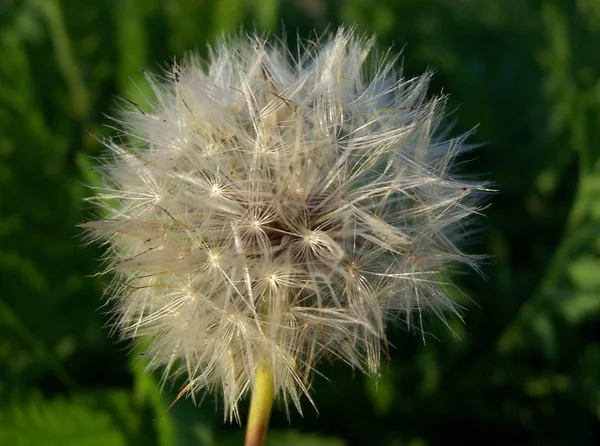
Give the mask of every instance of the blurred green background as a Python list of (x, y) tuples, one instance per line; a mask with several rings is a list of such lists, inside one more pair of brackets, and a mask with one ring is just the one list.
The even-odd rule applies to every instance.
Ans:
[(158, 72), (190, 49), (206, 53), (206, 45), (220, 33), (244, 28), (279, 33), (285, 30), (290, 40), (345, 23), (357, 23), (361, 31), (376, 32), (381, 43), (403, 51), (405, 75), (418, 75), (430, 66), (437, 70), (432, 92), (449, 92), (457, 134), (479, 124), (474, 142), (486, 143), (463, 169), (493, 182), (499, 190), (491, 199), (492, 206), (478, 222), (482, 230), (467, 250), (492, 255), (483, 268), (487, 280), (471, 272), (455, 277), (468, 297), (455, 296), (466, 308), (465, 323), (450, 321), (460, 340), (440, 323), (430, 319), (428, 342), (398, 326), (390, 331), (391, 359), (378, 385), (343, 365), (323, 363), (320, 369), (330, 380), (316, 377), (314, 395), (319, 414), (306, 403), (304, 417), (292, 412), (290, 424), (276, 405), (269, 445), (347, 445), (418, 446), (441, 445), (591, 445), (600, 443), (600, 0), (292, 0), (279, 2), (274, 0), (0, 0), (0, 446), (77, 445), (241, 445), (242, 429), (222, 423), (223, 413), (209, 396), (198, 409), (183, 399), (165, 414), (179, 387), (159, 391), (156, 377), (144, 373), (139, 353), (110, 335), (100, 290), (108, 278), (94, 277), (102, 250), (93, 246), (82, 249), (77, 223), (91, 214), (83, 199), (97, 180), (92, 158), (103, 151), (97, 139), (114, 135), (107, 118), (119, 105), (116, 94), (138, 102), (145, 87), (141, 68)]

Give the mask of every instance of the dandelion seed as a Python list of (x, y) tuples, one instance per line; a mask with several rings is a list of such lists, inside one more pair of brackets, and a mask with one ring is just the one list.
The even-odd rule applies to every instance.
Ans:
[[(117, 274), (108, 292), (115, 304), (114, 326), (125, 337), (148, 341), (149, 368), (164, 368), (164, 380), (181, 374), (188, 380), (184, 390), (193, 397), (204, 389), (221, 394), (227, 418), (239, 420), (238, 403), (247, 393), (265, 383), (269, 401), (274, 396), (301, 412), (301, 397), (310, 398), (311, 375), (321, 357), (338, 358), (375, 377), (379, 376), (381, 350), (387, 351), (386, 325), (398, 319), (423, 333), (422, 314), (429, 311), (441, 317), (458, 309), (445, 293), (446, 271), (455, 261), (474, 265), (476, 258), (462, 253), (457, 246), (466, 233), (466, 222), (478, 209), (478, 196), (484, 185), (456, 178), (451, 171), (455, 157), (468, 148), (465, 135), (452, 139), (439, 138), (444, 98), (425, 98), (430, 74), (407, 80), (394, 70), (395, 60), (385, 61), (372, 54), (374, 40), (357, 36), (354, 30), (340, 29), (336, 34), (307, 44), (294, 56), (281, 44), (243, 36), (219, 41), (206, 63), (193, 56), (180, 63), (166, 79), (149, 79), (157, 99), (150, 112), (133, 105), (120, 119), (126, 142), (106, 144), (111, 153), (102, 169), (107, 183), (92, 200), (101, 202), (106, 219), (82, 224), (93, 236), (108, 245), (109, 269)], [(259, 393), (256, 404), (270, 407)]]

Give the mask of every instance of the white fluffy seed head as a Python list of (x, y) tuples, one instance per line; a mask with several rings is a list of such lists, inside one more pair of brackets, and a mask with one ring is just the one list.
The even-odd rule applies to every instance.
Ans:
[(441, 316), (457, 308), (445, 293), (444, 274), (454, 262), (474, 263), (474, 258), (459, 251), (455, 243), (464, 236), (466, 219), (477, 211), (476, 193), (483, 186), (454, 178), (450, 171), (457, 156), (465, 149), (465, 135), (454, 139), (438, 138), (444, 100), (425, 98), (430, 74), (409, 80), (401, 77), (391, 62), (372, 54), (375, 41), (357, 36), (354, 31), (341, 29), (334, 35), (306, 43), (294, 55), (281, 43), (272, 44), (256, 36), (240, 36), (218, 42), (207, 62), (191, 56), (161, 79), (149, 78), (157, 99), (149, 113), (132, 106), (120, 120), (124, 135), (107, 145), (111, 152), (103, 167), (106, 184), (93, 199), (103, 206), (106, 218), (83, 225), (108, 246), (108, 269), (116, 275), (108, 292), (115, 302), (115, 326), (124, 337), (145, 340), (150, 368), (163, 367), (165, 377), (184, 374), (190, 396), (205, 388), (222, 394), (227, 417), (238, 419), (238, 402), (250, 390), (258, 365), (266, 364), (273, 371), (275, 392), (287, 403), (291, 401), (299, 411), (301, 395), (309, 396), (312, 371), (321, 356), (336, 357), (377, 377), (386, 323), (399, 318), (421, 331), (421, 313), (429, 311)]

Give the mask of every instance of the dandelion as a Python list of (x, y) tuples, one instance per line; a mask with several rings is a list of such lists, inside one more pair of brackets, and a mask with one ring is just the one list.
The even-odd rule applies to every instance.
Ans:
[(304, 43), (296, 52), (252, 35), (220, 40), (205, 62), (193, 56), (174, 66), (163, 78), (149, 77), (156, 99), (150, 112), (131, 106), (119, 119), (122, 135), (106, 144), (110, 152), (102, 167), (105, 184), (92, 199), (103, 207), (103, 219), (83, 224), (94, 238), (107, 245), (106, 270), (115, 274), (107, 293), (114, 302), (114, 326), (124, 338), (145, 341), (149, 369), (163, 369), (163, 380), (182, 375), (187, 382), (182, 392), (194, 398), (203, 388), (221, 396), (227, 418), (239, 421), (238, 402), (253, 392), (246, 444), (260, 444), (265, 435), (271, 404), (275, 397), (301, 411), (302, 396), (311, 401), (311, 377), (319, 360), (327, 354), (377, 378), (387, 324), (399, 319), (423, 333), (422, 314), (429, 311), (441, 317), (459, 310), (446, 294), (448, 269), (457, 262), (474, 265), (476, 259), (460, 251), (457, 245), (466, 233), (468, 218), (478, 211), (480, 184), (457, 178), (451, 171), (468, 135), (448, 139), (440, 129), (445, 99), (425, 96), (431, 73), (407, 80), (394, 68), (398, 58), (377, 55), (373, 39), (358, 36), (353, 29), (340, 29), (333, 35)]

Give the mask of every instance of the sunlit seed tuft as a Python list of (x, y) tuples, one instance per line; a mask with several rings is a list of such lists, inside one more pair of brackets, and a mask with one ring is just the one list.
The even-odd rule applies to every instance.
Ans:
[(124, 112), (120, 122), (124, 136), (106, 144), (110, 152), (102, 168), (106, 183), (92, 200), (101, 204), (105, 219), (84, 224), (92, 235), (107, 245), (108, 270), (116, 275), (108, 293), (114, 302), (114, 325), (125, 338), (146, 339), (149, 368), (162, 368), (165, 377), (184, 375), (190, 396), (203, 389), (221, 393), (228, 418), (238, 418), (238, 402), (249, 391), (260, 363), (273, 370), (275, 391), (286, 404), (291, 401), (300, 412), (302, 394), (310, 398), (311, 377), (316, 363), (325, 355), (338, 358), (374, 376), (379, 376), (380, 352), (387, 343), (384, 332), (387, 323), (403, 318), (407, 325), (423, 332), (422, 313), (431, 312), (441, 317), (458, 309), (445, 293), (448, 267), (457, 262), (474, 265), (476, 259), (456, 247), (467, 233), (468, 218), (476, 213), (482, 185), (453, 177), (452, 168), (457, 156), (467, 148), (464, 135), (451, 139), (439, 138), (444, 98), (426, 99), (430, 74), (407, 80), (394, 68), (396, 60), (383, 60), (372, 53), (375, 41), (357, 36), (354, 30), (340, 29), (336, 34), (304, 45), (296, 56), (281, 43), (271, 43), (252, 35), (220, 40), (205, 63), (192, 55), (163, 78), (148, 77), (157, 99), (149, 113), (134, 107)]

